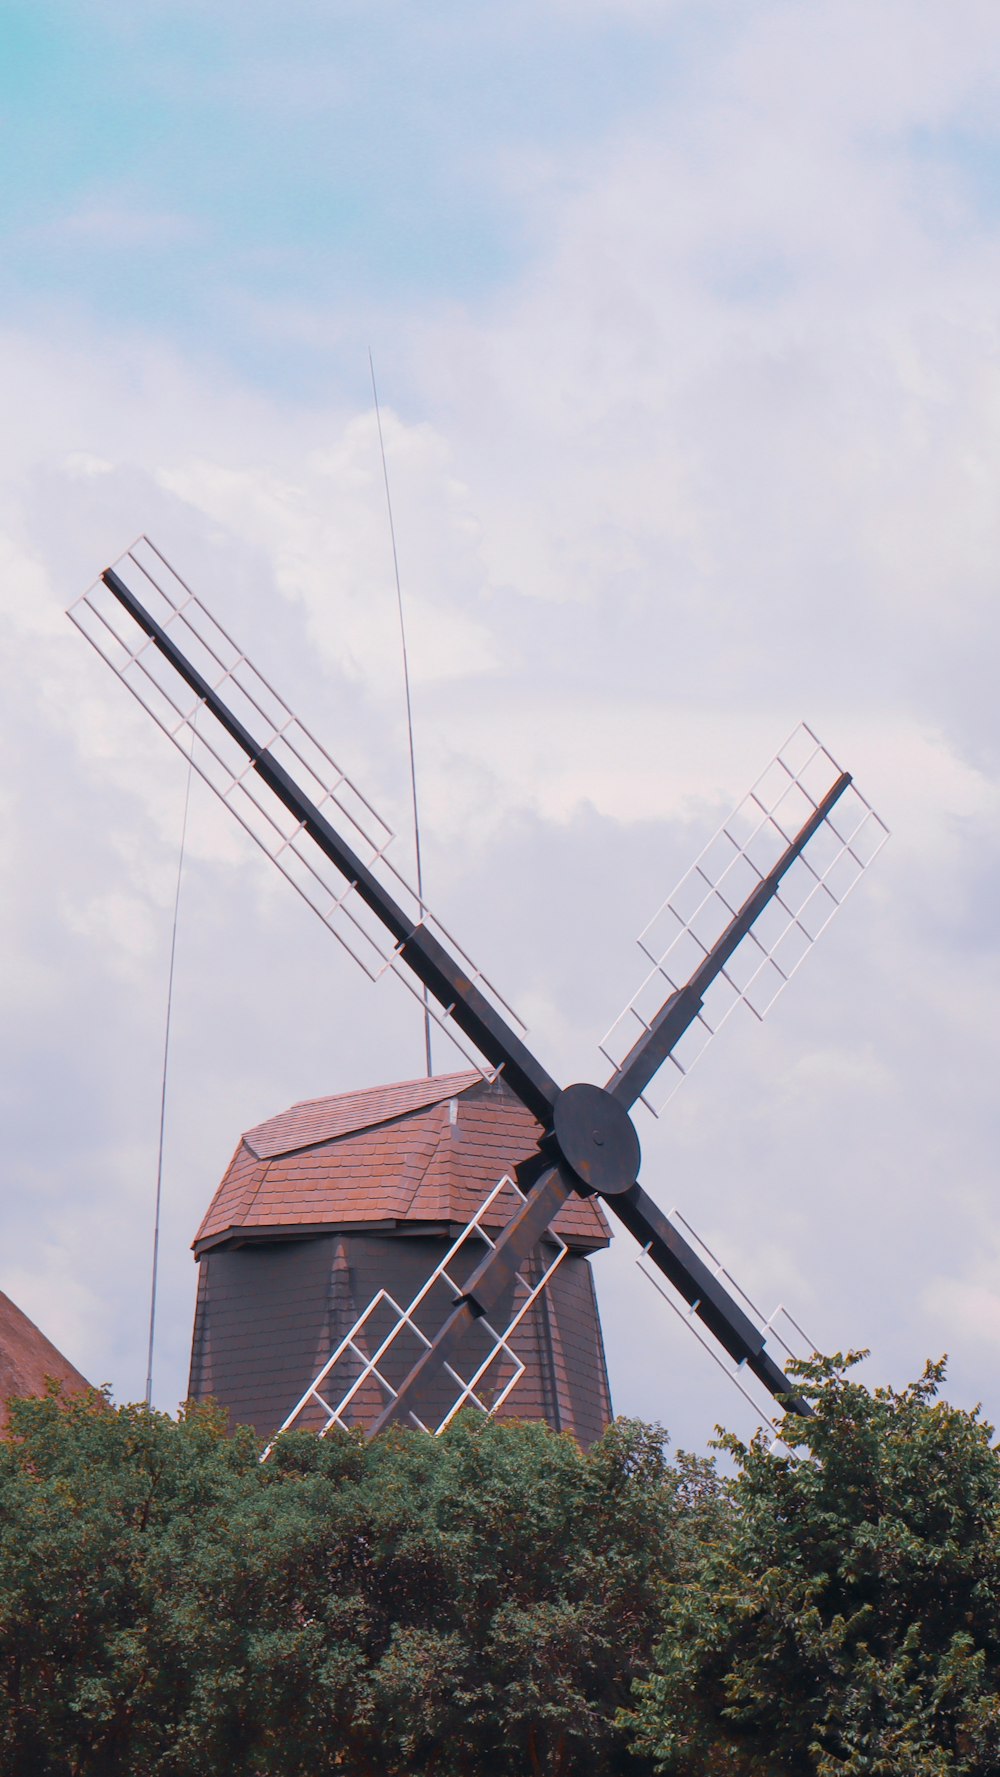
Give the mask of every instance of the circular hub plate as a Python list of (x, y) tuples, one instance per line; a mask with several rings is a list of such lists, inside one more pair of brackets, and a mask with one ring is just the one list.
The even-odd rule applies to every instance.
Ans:
[(640, 1160), (639, 1140), (628, 1113), (605, 1089), (585, 1082), (567, 1087), (556, 1100), (554, 1115), (554, 1132), (560, 1152), (576, 1176), (592, 1191), (608, 1196), (627, 1191), (636, 1180)]

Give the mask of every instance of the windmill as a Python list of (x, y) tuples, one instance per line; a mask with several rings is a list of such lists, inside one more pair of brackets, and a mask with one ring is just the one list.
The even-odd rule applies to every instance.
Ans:
[(690, 1240), (638, 1182), (640, 1143), (630, 1112), (641, 1103), (656, 1115), (676, 1085), (737, 1002), (762, 1016), (887, 837), (887, 828), (809, 727), (798, 728), (639, 938), (649, 966), (640, 988), (600, 1046), (613, 1069), (604, 1087), (581, 1081), (562, 1088), (528, 1046), (516, 1015), (391, 864), (391, 830), (147, 538), (140, 538), (70, 609), (78, 627), (371, 978), (390, 971), (402, 979), (486, 1080), (498, 1080), (539, 1127), (534, 1148), (490, 1191), (409, 1301), (381, 1288), (325, 1361), (284, 1423), (318, 1410), (323, 1430), (349, 1423), (351, 1404), (374, 1387), (379, 1405), (367, 1422), (373, 1433), (397, 1421), (439, 1432), (467, 1402), (493, 1413), (510, 1397), (524, 1371), (516, 1347), (517, 1327), (553, 1281), (566, 1252), (553, 1226), (573, 1201), (597, 1199), (636, 1240), (644, 1256), (729, 1360), (755, 1377), (772, 1397), (789, 1398), (786, 1378), (767, 1346), (766, 1332)]
[[(392, 1340), (378, 1367), (393, 1384), (402, 1380), (417, 1354), (411, 1337), (392, 1336), (401, 1308), (422, 1292), (419, 1320), (444, 1318), (453, 1293), (439, 1272), (450, 1250), (448, 1269), (457, 1287), (470, 1269), (480, 1242), (470, 1223), (495, 1238), (517, 1203), (512, 1187), (496, 1190), (498, 1178), (536, 1150), (540, 1127), (502, 1082), (469, 1069), (301, 1102), (244, 1133), (194, 1240), (198, 1279), (188, 1396), (194, 1400), (213, 1399), (267, 1440), (291, 1417), (303, 1428), (321, 1429), (326, 1419), (315, 1385), (341, 1388), (340, 1423), (366, 1429), (385, 1404), (369, 1360), (389, 1336)], [(611, 1233), (595, 1199), (571, 1199), (527, 1266), (531, 1284), (514, 1281), (502, 1314), (506, 1325), (523, 1309), (509, 1340), (513, 1358), (498, 1353), (482, 1388), (491, 1413), (545, 1421), (589, 1448), (611, 1421), (611, 1403), (590, 1255), (608, 1245)], [(489, 1357), (489, 1335), (480, 1327), (465, 1356)], [(452, 1404), (442, 1393), (440, 1415)]]

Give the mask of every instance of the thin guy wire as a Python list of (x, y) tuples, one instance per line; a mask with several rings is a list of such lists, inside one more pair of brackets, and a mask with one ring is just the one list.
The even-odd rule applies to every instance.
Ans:
[(147, 1370), (145, 1399), (147, 1407), (151, 1405), (157, 1286), (167, 1085), (173, 989), (180, 896), (193, 768), (193, 756), (189, 756), (175, 892), (169, 964), (162, 1075), (151, 1281)]
[[(417, 893), (422, 915), (424, 909), (422, 870), (411, 695), (406, 636), (396, 541), (385, 452), (372, 354), (370, 347), (368, 354), (384, 482), (393, 561), (401, 641), (408, 736), (409, 758), (415, 854)], [(431, 1022), (427, 988), (423, 989), (425, 1058), (427, 1077), (431, 1078), (433, 1074), (431, 1046)]]

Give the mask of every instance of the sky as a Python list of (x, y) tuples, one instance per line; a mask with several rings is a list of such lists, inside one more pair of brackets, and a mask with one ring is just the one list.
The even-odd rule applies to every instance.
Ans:
[[(92, 1380), (124, 1400), (142, 1397), (171, 927), (186, 776), (183, 762), (68, 624), (64, 609), (140, 532), (147, 532), (397, 830), (400, 862), (409, 860), (406, 735), (392, 559), (368, 361), (376, 366), (410, 648), (427, 899), (524, 1017), (540, 1058), (560, 1079), (605, 1077), (597, 1043), (643, 977), (635, 934), (798, 721), (807, 719), (892, 829), (892, 839), (763, 1024), (737, 1012), (660, 1120), (641, 1123), (644, 1187), (688, 1220), (766, 1313), (782, 1302), (819, 1349), (869, 1348), (868, 1380), (899, 1385), (947, 1351), (950, 1398), (1000, 1417), (1000, 1191), (998, 1185), (1000, 761), (996, 683), (1000, 626), (1000, 19), (991, 0), (574, 0), (504, 6), (357, 4), (10, 2), (0, 21), (0, 668), (3, 674), (0, 1285)], [(391, 981), (372, 986), (197, 781), (184, 857), (170, 1041), (154, 1401), (171, 1411), (185, 1392), (195, 1281), (189, 1242), (242, 1131), (294, 1101), (419, 1074), (423, 1033), (411, 999)], [(637, 1270), (625, 1234), (594, 1265), (617, 1410), (663, 1422), (682, 1446), (703, 1449), (718, 1422), (748, 1432), (745, 1403)]]

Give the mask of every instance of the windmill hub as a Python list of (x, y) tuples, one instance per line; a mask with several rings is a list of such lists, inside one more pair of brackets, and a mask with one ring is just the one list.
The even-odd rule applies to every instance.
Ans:
[[(507, 1342), (526, 1311), (522, 1304), (502, 1334), (491, 1327), (484, 1313), (513, 1289), (519, 1268), (564, 1209), (572, 1188), (606, 1197), (649, 1258), (736, 1363), (746, 1363), (774, 1396), (787, 1398), (787, 1379), (764, 1347), (764, 1334), (637, 1181), (640, 1145), (628, 1113), (669, 1059), (682, 1078), (678, 1047), (698, 1020), (710, 1036), (738, 997), (760, 1016), (887, 837), (888, 830), (808, 727), (799, 727), (642, 936), (642, 950), (657, 965), (601, 1046), (614, 1070), (606, 1089), (581, 1082), (562, 1091), (509, 1021), (509, 1008), (428, 916), (419, 880), (416, 892), (382, 859), (392, 832), (149, 541), (141, 539), (78, 600), (72, 614), (81, 631), (371, 977), (396, 966), (426, 1006), (437, 1001), (449, 1034), (469, 1042), (543, 1132), (537, 1150), (515, 1165), (521, 1203), (462, 1289), (398, 1387), (369, 1359), (336, 1409), (311, 1385), (285, 1424), (314, 1402), (340, 1424), (364, 1381), (384, 1401), (369, 1429), (425, 1420), (416, 1410), (447, 1377), (461, 1389), (438, 1429), (475, 1393), (454, 1362), (485, 1328), (494, 1341), (492, 1357), (474, 1357), (476, 1385), (499, 1352), (514, 1372), (483, 1411), (496, 1412), (525, 1368)], [(422, 1283), (408, 1311), (387, 1298), (398, 1317), (391, 1333), (375, 1333), (380, 1363), (400, 1333), (408, 1350), (417, 1327), (410, 1314), (447, 1275), (442, 1265)], [(478, 1208), (447, 1256), (457, 1251), (509, 1183), (504, 1178)], [(342, 1352), (386, 1298), (384, 1285), (358, 1320)], [(653, 1013), (648, 990), (659, 981), (672, 990)], [(686, 923), (676, 910), (690, 901), (695, 911)], [(259, 1241), (272, 1258), (283, 1243)], [(735, 977), (727, 969), (737, 951), (741, 962)]]
[(616, 1195), (628, 1190), (636, 1180), (640, 1159), (639, 1139), (627, 1111), (609, 1091), (589, 1083), (578, 1083), (563, 1090), (556, 1100), (553, 1124), (556, 1141), (563, 1158), (582, 1184), (603, 1196)]

